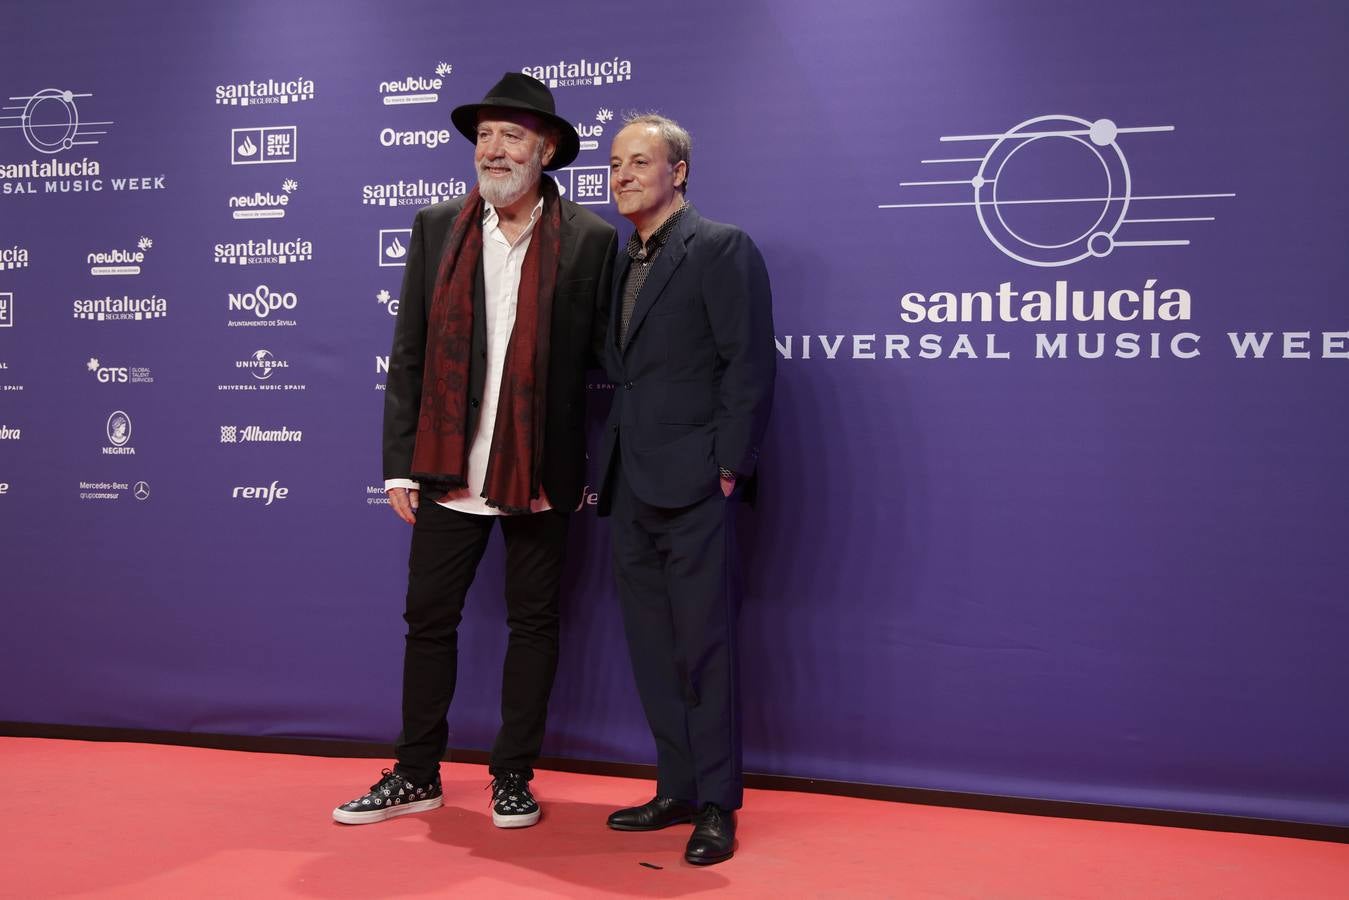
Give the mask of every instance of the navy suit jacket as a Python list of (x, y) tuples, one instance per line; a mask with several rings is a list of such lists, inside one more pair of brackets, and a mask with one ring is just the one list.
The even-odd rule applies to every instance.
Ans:
[(604, 364), (616, 388), (599, 461), (604, 475), (598, 506), (600, 515), (608, 514), (611, 502), (614, 455), (618, 452), (624, 477), (638, 499), (657, 507), (678, 508), (693, 504), (719, 490), (719, 467), (727, 467), (746, 480), (754, 474), (771, 407), (776, 363), (770, 284), (763, 258), (752, 240), (740, 228), (707, 220), (689, 206), (680, 219), (651, 268), (636, 301), (624, 348), (618, 346), (622, 288), (631, 259), (621, 252), (615, 269)]

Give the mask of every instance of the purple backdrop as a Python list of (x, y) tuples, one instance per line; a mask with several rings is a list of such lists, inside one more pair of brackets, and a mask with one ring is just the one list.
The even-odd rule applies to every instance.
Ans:
[[(0, 720), (386, 741), (396, 733), (406, 530), (378, 500), (381, 391), (400, 279), (399, 239), (418, 206), (468, 188), (472, 152), (447, 119), (510, 68), (558, 80), (558, 106), (594, 144), (563, 177), (564, 189), (614, 221), (601, 172), (621, 113), (651, 107), (679, 118), (696, 137), (690, 196), (705, 215), (742, 224), (762, 246), (774, 279), (780, 370), (761, 507), (746, 525), (748, 595), (743, 616), (747, 768), (799, 776), (1349, 824), (1345, 539), (1349, 516), (1346, 446), (1346, 240), (1343, 3), (1240, 3), (1223, 9), (1155, 2), (685, 3), (673, 28), (622, 3), (539, 4), (504, 27), (489, 8), (417, 1), (398, 4), (100, 4), (8, 4), (0, 129), (0, 554), (6, 627), (0, 630)], [(576, 518), (564, 642), (546, 753), (604, 760), (651, 761), (608, 578), (606, 525), (587, 507)], [(485, 748), (494, 732), (503, 631), (496, 546), (470, 599), (451, 743)], [(608, 398), (595, 386), (596, 424)]]

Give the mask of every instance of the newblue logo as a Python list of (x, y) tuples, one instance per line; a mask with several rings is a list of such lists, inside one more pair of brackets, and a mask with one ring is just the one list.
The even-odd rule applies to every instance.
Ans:
[(285, 81), (270, 79), (263, 81), (250, 81), (233, 84), (224, 84), (215, 86), (215, 101), (217, 105), (250, 106), (273, 104), (291, 104), (314, 99), (316, 91), (313, 80), (301, 77)]
[(438, 92), (443, 88), (444, 80), (452, 71), (452, 66), (446, 62), (440, 62), (435, 69), (435, 77), (412, 75), (399, 79), (380, 82), (379, 89), (383, 104), (388, 106), (399, 105), (435, 103), (439, 98)]
[(300, 187), (295, 179), (285, 179), (280, 186), (280, 193), (262, 192), (232, 196), (229, 201), (229, 206), (232, 211), (232, 217), (236, 220), (275, 219), (283, 218), (294, 193)]
[(123, 276), (140, 275), (141, 265), (145, 260), (154, 243), (151, 238), (143, 236), (138, 239), (135, 250), (119, 249), (90, 252), (86, 257), (86, 261), (90, 268), (90, 274), (97, 276)]

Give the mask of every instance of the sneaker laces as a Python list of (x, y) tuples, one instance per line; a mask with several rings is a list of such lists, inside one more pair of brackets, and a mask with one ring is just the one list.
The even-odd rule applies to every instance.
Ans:
[(528, 780), (524, 777), (523, 773), (511, 771), (495, 777), (485, 789), (491, 790), (491, 798), (488, 806), (494, 805), (501, 796), (510, 791), (528, 793)]

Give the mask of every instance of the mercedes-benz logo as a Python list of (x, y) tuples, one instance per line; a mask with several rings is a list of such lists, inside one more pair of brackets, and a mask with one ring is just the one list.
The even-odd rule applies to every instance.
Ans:
[(133, 492), (136, 499), (143, 501), (149, 498), (150, 494), (150, 488), (147, 482), (143, 481), (137, 481), (133, 488)]

